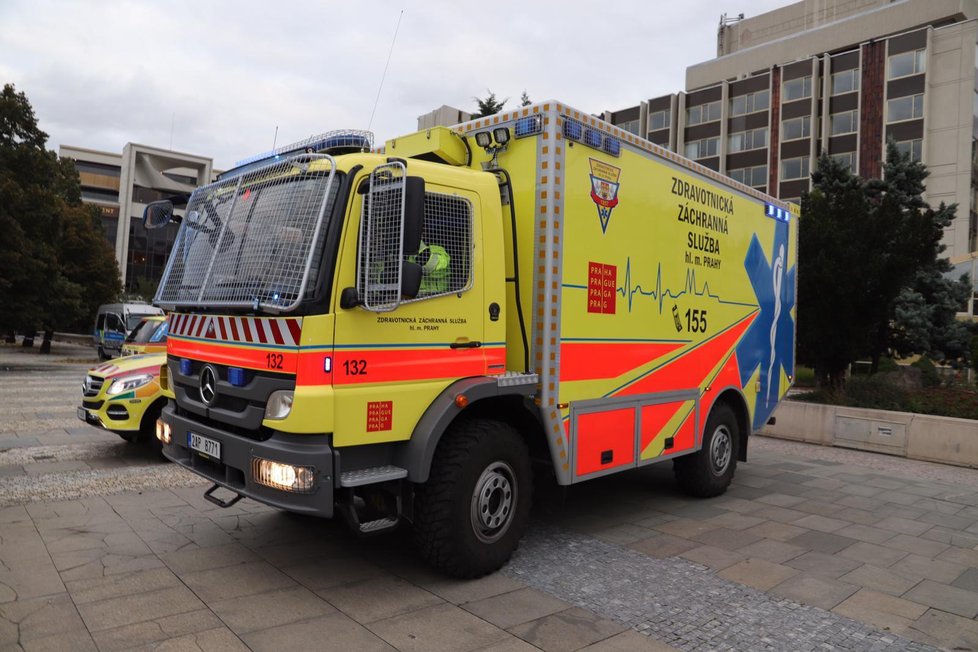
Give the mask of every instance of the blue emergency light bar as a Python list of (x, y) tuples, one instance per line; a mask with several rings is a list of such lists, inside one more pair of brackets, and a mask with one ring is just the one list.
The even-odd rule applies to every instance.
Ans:
[(783, 222), (787, 222), (790, 220), (791, 214), (789, 210), (766, 202), (765, 207), (765, 212), (766, 216), (770, 217)]
[(514, 130), (515, 138), (521, 138), (533, 135), (542, 132), (542, 116), (537, 115), (522, 118), (517, 121)]

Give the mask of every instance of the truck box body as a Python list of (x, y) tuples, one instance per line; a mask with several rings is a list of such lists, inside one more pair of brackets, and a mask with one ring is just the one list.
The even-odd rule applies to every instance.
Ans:
[[(167, 379), (176, 398), (163, 415), (173, 439), (164, 449), (171, 459), (237, 493), (288, 509), (329, 516), (344, 497), (371, 485), (423, 487), (435, 470), (443, 438), (468, 417), (506, 422), (524, 438), (536, 461), (545, 460), (559, 484), (569, 484), (671, 458), (696, 455), (704, 444), (704, 428), (719, 401), (738, 421), (727, 425), (736, 458), (745, 459), (748, 434), (764, 425), (793, 380), (797, 209), (561, 103), (550, 101), (452, 127), (435, 129), (388, 141), (382, 153), (313, 154), (227, 178), (195, 192), (186, 213), (201, 223), (182, 228), (155, 302), (171, 311)], [(420, 249), (405, 237), (411, 178), (423, 178), (424, 212)], [(429, 281), (425, 252), (449, 261), (437, 284), (395, 291), (414, 267)], [(308, 481), (286, 487), (263, 460), (280, 461)], [(386, 184), (402, 188), (400, 222), (384, 197)], [(379, 230), (394, 227), (385, 259)], [(283, 417), (272, 415), (286, 394), (290, 404)], [(300, 189), (317, 200), (297, 208)], [(710, 450), (720, 460), (731, 451)]]
[[(538, 397), (549, 427), (558, 478), (568, 483), (687, 453), (699, 447), (703, 422), (717, 396), (730, 389), (742, 394), (749, 411), (751, 432), (762, 427), (793, 381), (797, 224), (791, 206), (558, 102), (551, 102), (467, 123), (457, 129), (468, 134), (509, 125), (517, 134), (539, 116), (541, 133), (511, 140), (498, 165), (510, 170), (520, 222), (521, 271), (532, 270), (532, 285), (524, 287), (523, 303), (532, 317), (532, 369), (541, 375)], [(519, 369), (521, 345), (513, 309), (509, 311), (507, 369)]]

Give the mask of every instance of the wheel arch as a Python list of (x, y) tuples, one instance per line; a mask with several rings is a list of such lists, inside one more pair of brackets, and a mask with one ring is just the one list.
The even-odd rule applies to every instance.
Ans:
[[(547, 449), (542, 427), (527, 402), (536, 384), (501, 387), (493, 377), (464, 378), (449, 385), (428, 407), (416, 426), (409, 441), (396, 455), (394, 463), (408, 471), (408, 480), (418, 483), (427, 482), (436, 449), (446, 431), (457, 419), (475, 417), (489, 418), (511, 424), (526, 442), (533, 458)], [(456, 398), (462, 394), (469, 401), (464, 408), (458, 406)]]
[[(738, 439), (737, 461), (746, 462), (747, 458), (748, 442), (750, 434), (750, 415), (747, 402), (741, 390), (735, 387), (729, 387), (722, 390), (710, 406), (710, 412), (717, 405), (724, 404), (731, 408), (736, 418), (739, 431), (741, 435)], [(709, 417), (709, 412), (704, 419), (704, 425)]]

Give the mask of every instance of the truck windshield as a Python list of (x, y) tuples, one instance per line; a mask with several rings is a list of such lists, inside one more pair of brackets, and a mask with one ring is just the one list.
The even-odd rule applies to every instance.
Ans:
[(319, 267), (323, 241), (339, 184), (335, 181), (335, 164), (330, 156), (305, 154), (292, 157), (197, 189), (191, 198), (155, 300), (164, 307), (187, 306), (237, 307), (259, 310), (263, 308), (279, 312), (291, 310), (311, 295), (315, 270)]

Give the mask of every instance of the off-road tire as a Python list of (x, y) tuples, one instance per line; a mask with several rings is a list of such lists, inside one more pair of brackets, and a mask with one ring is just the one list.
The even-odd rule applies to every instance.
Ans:
[(737, 453), (741, 434), (737, 419), (731, 407), (725, 403), (716, 403), (711, 411), (704, 431), (703, 446), (697, 453), (674, 459), (674, 473), (680, 489), (691, 496), (704, 498), (718, 496), (725, 492), (732, 480), (737, 464)]
[(459, 578), (477, 578), (500, 568), (516, 550), (526, 528), (532, 499), (533, 473), (527, 446), (515, 429), (508, 424), (488, 419), (473, 419), (456, 422), (447, 430), (436, 451), (427, 483), (418, 486), (415, 493), (413, 532), (415, 543), (420, 553), (430, 564), (448, 575)]

